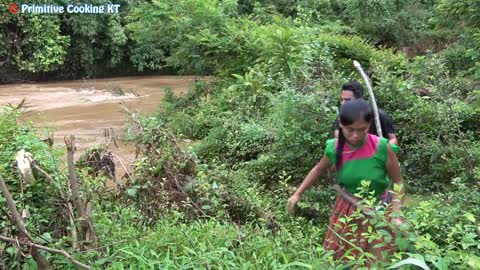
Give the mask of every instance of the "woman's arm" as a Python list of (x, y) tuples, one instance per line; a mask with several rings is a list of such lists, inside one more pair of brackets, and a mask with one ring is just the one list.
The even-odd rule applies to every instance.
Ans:
[[(399, 191), (394, 192), (392, 202), (393, 212), (400, 214), (401, 212), (401, 206), (402, 206), (405, 193), (405, 188), (403, 185), (403, 179), (401, 173), (400, 166), (396, 155), (389, 144), (387, 144), (388, 153), (388, 157), (386, 165), (387, 172), (390, 179), (395, 185), (400, 187)], [(401, 223), (401, 219), (394, 218), (394, 223)]]
[(393, 133), (388, 133), (389, 142), (398, 146), (399, 145), (398, 140), (395, 134)]
[(331, 167), (331, 165), (329, 159), (324, 155), (318, 163), (311, 170), (297, 189), (293, 195), (288, 201), (288, 204), (287, 209), (289, 213), (294, 213), (295, 206), (304, 191), (313, 185), (313, 184), (324, 171)]

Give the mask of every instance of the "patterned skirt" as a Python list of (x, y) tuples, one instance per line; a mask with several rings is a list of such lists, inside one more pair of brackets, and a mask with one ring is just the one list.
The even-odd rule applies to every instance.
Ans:
[[(338, 194), (333, 210), (329, 220), (329, 225), (323, 245), (325, 249), (333, 251), (335, 260), (348, 261), (358, 260), (362, 258), (365, 259), (365, 264), (368, 266), (378, 260), (382, 260), (386, 254), (390, 254), (394, 251), (395, 243), (395, 234), (390, 230), (388, 226), (379, 224), (379, 221), (364, 213), (360, 214), (361, 210)], [(384, 216), (386, 221), (390, 222), (389, 213), (392, 195), (389, 191), (385, 191), (381, 197), (381, 201), (384, 205)], [(369, 253), (373, 255), (365, 255)]]

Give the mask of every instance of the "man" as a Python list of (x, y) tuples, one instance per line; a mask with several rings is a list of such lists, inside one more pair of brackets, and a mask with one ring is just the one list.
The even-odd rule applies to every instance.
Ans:
[[(350, 81), (342, 86), (340, 97), (340, 101), (341, 105), (351, 100), (363, 98), (364, 90), (360, 83), (356, 81)], [(391, 117), (383, 110), (379, 109), (379, 115), (382, 132), (384, 137), (386, 137), (391, 144), (398, 145), (398, 141), (394, 131), (393, 122)], [(333, 135), (338, 139), (339, 129), (339, 122), (338, 117), (334, 123), (335, 130)], [(378, 135), (374, 120), (373, 120), (369, 130), (370, 134)]]

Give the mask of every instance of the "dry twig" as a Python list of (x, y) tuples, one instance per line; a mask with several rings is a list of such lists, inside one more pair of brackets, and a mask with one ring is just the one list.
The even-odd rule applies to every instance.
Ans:
[[(23, 244), (39, 249), (47, 251), (51, 253), (62, 255), (72, 262), (74, 264), (79, 267), (83, 269), (91, 269), (91, 267), (78, 261), (78, 260), (74, 259), (72, 255), (67, 252), (66, 251), (57, 249), (51, 248), (31, 242), (25, 242), (27, 243), (23, 243)], [(15, 244), (19, 244), (18, 243), (17, 239), (12, 238), (0, 235), (0, 240), (1, 240)]]

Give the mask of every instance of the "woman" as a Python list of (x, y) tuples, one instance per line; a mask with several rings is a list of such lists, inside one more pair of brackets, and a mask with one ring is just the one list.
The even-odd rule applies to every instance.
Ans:
[[(288, 212), (293, 213), (296, 205), (303, 192), (310, 187), (321, 174), (334, 165), (336, 173), (337, 183), (342, 187), (344, 195), (338, 194), (323, 245), (326, 250), (333, 250), (335, 259), (342, 259), (347, 250), (351, 250), (349, 255), (355, 257), (362, 252), (372, 253), (381, 260), (381, 251), (391, 250), (394, 240), (386, 241), (382, 239), (375, 241), (367, 241), (364, 232), (368, 230), (368, 222), (364, 222), (367, 217), (362, 220), (355, 218), (346, 219), (341, 217), (353, 215), (357, 207), (352, 203), (350, 199), (358, 200), (353, 194), (357, 192), (362, 180), (370, 180), (369, 188), (379, 200), (391, 205), (396, 217), (390, 220), (395, 226), (403, 223), (399, 217), (402, 202), (399, 198), (403, 198), (404, 190), (399, 164), (396, 156), (387, 140), (368, 133), (372, 116), (372, 109), (366, 101), (358, 99), (344, 104), (341, 108), (339, 117), (340, 121), (339, 138), (328, 140), (324, 155), (314, 168), (310, 172), (288, 202)], [(391, 185), (388, 179), (402, 187), (397, 194), (392, 194), (387, 190)], [(354, 227), (344, 221), (353, 219)], [(352, 250), (352, 245), (357, 247)]]

